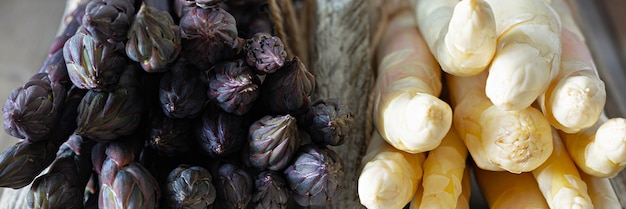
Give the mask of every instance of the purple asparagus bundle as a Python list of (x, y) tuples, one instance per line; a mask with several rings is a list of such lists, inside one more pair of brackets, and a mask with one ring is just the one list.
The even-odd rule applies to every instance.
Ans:
[[(310, 96), (315, 87), (315, 78), (297, 56), (287, 59), (286, 42), (276, 36), (266, 2), (258, 0), (198, 0), (152, 1), (130, 0), (82, 0), (66, 17), (66, 27), (53, 43), (47, 58), (39, 70), (27, 83), (14, 91), (3, 107), (6, 132), (21, 140), (0, 155), (0, 187), (20, 188), (32, 183), (28, 199), (28, 208), (286, 208), (298, 203), (302, 206), (327, 205), (340, 191), (339, 183), (343, 177), (343, 163), (326, 145), (339, 146), (349, 139), (348, 133), (354, 119), (349, 109), (335, 100), (321, 100), (312, 104)], [(42, 175), (44, 168), (51, 169)]]

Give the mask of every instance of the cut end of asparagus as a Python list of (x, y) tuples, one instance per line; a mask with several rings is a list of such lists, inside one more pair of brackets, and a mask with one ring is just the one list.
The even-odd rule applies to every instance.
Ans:
[(391, 101), (382, 113), (382, 121), (377, 124), (382, 124), (381, 131), (384, 139), (397, 149), (411, 153), (418, 153), (428, 151), (437, 147), (448, 132), (452, 123), (452, 109), (448, 104), (436, 97), (429, 94), (421, 93), (410, 93), (406, 92)]
[(553, 150), (551, 129), (550, 125), (541, 112), (531, 107), (525, 109), (520, 111), (508, 111), (504, 112), (493, 105), (484, 112), (479, 122), (482, 126), (482, 138), (485, 151), (488, 155), (490, 161), (503, 169), (513, 173), (518, 173), (531, 171), (538, 167), (547, 160)]
[(546, 102), (546, 107), (551, 114), (556, 123), (555, 127), (567, 133), (574, 133), (591, 126), (598, 120), (604, 108), (606, 101), (606, 93), (604, 83), (599, 79), (587, 76), (572, 76), (561, 80), (555, 85)]

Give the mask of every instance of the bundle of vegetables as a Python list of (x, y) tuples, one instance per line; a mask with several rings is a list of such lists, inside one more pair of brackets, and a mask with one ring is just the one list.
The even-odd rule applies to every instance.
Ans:
[(7, 133), (21, 140), (0, 155), (0, 187), (21, 188), (30, 185), (29, 208), (275, 208), (326, 206), (342, 191), (343, 161), (329, 146), (339, 146), (351, 139), (348, 134), (354, 120), (353, 113), (336, 99), (311, 100), (310, 96), (315, 87), (315, 78), (298, 57), (288, 53), (282, 39), (273, 35), (272, 22), (265, 11), (268, 6), (266, 1), (185, 0), (171, 1), (107, 0), (83, 0), (69, 14), (69, 22), (62, 35), (54, 42), (49, 56), (41, 70), (22, 86), (15, 89), (3, 107), (4, 126)]
[(592, 56), (565, 0), (407, 0), (395, 1), (384, 9), (380, 35), (376, 49), (377, 80), (374, 90), (374, 130), (362, 166), (358, 187), (360, 202), (367, 208), (468, 208), (469, 184), (462, 183), (473, 171), (483, 195), (491, 208), (621, 208), (609, 181), (626, 167), (626, 120), (622, 118), (607, 118), (603, 113), (606, 97), (604, 83), (599, 77)]

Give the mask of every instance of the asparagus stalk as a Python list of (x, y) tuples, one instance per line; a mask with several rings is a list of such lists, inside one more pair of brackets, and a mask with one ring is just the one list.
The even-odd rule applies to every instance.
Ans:
[(438, 98), (442, 87), (439, 66), (425, 46), (412, 15), (407, 9), (391, 17), (388, 27), (381, 40), (377, 53), (379, 63), (376, 90), (376, 100), (374, 108), (374, 119), (375, 125), (383, 138), (395, 148), (412, 153), (417, 153), (431, 150), (439, 145), (451, 126), (452, 120), (452, 111), (449, 105)]
[(53, 162), (60, 145), (69, 137), (76, 128), (77, 107), (85, 91), (75, 89), (70, 90), (61, 110), (59, 114), (58, 121), (47, 138), (37, 142), (31, 143), (25, 140), (20, 141), (0, 154), (0, 187), (8, 187), (16, 189), (21, 188), (29, 184), (47, 167)]
[(498, 38), (498, 49), (491, 63), (485, 91), (490, 100), (499, 108), (505, 110), (521, 110), (531, 105), (540, 95), (544, 93), (550, 83), (558, 74), (561, 51), (560, 33), (561, 27), (558, 16), (545, 0), (510, 0), (506, 1), (486, 0), (492, 7), (496, 23)]
[(464, 141), (473, 159), (481, 169), (496, 171), (506, 170), (515, 173), (525, 172), (533, 170), (546, 161), (552, 151), (552, 138), (550, 125), (540, 111), (532, 107), (528, 107), (518, 111), (504, 111), (493, 105), (485, 95), (483, 90), (485, 86), (486, 73), (471, 77), (446, 76), (452, 102), (455, 108), (453, 124), (459, 135)]
[(6, 187), (16, 189), (18, 189), (28, 185), (54, 160), (56, 151), (49, 141), (41, 141), (33, 143), (29, 143), (23, 139), (4, 151), (0, 156), (0, 187)]
[(474, 168), (474, 172), (476, 176), (477, 182), (484, 197), (491, 209), (548, 209), (549, 207), (541, 193), (537, 184), (537, 183), (532, 174), (527, 172), (519, 174), (513, 174), (508, 172), (483, 170), (478, 168)]
[(420, 30), (423, 35), (428, 47), (439, 63), (444, 71), (456, 76), (470, 76), (475, 75), (485, 70), (491, 61), (496, 51), (496, 24), (493, 12), (489, 4), (482, 0), (411, 0), (414, 11)]
[(594, 208), (602, 209), (617, 208), (621, 208), (621, 206), (618, 197), (616, 196), (616, 192), (613, 188), (609, 179), (607, 178), (596, 177), (585, 173), (580, 171), (580, 176), (587, 186), (587, 191), (591, 199)]
[(450, 129), (449, 133), (444, 138), (440, 146), (429, 152), (423, 166), (424, 173), (422, 182), (423, 190), (423, 195), (419, 208), (454, 208), (457, 204), (459, 198), (462, 192), (462, 184), (467, 154), (467, 148), (454, 129)]
[(415, 193), (421, 181), (423, 172), (422, 167), (425, 157), (424, 153), (411, 154), (396, 149), (384, 141), (378, 132), (374, 132), (363, 160), (364, 166), (359, 177), (358, 184), (358, 192), (361, 204), (370, 209), (377, 208), (403, 208), (415, 195)]
[(575, 165), (568, 154), (556, 130), (553, 130), (553, 152), (546, 162), (532, 172), (538, 184), (540, 189), (550, 208), (593, 208), (592, 202), (587, 191), (587, 187), (585, 183), (581, 178)]
[(551, 5), (559, 12), (562, 23), (562, 31), (561, 36), (562, 48), (561, 65), (560, 70), (556, 78), (552, 82), (545, 93), (538, 99), (540, 106), (546, 117), (554, 127), (568, 133), (574, 133), (591, 126), (598, 120), (604, 108), (606, 101), (606, 92), (604, 82), (600, 79), (590, 51), (585, 43), (585, 39), (579, 28), (574, 21), (571, 12), (566, 4), (563, 0), (554, 0)]
[(471, 178), (470, 174), (469, 167), (466, 166), (461, 183), (462, 187), (461, 194), (458, 199), (457, 202), (456, 209), (470, 209), (470, 205), (471, 187)]
[(580, 132), (572, 134), (561, 132), (561, 136), (567, 150), (578, 167), (585, 173), (598, 177), (613, 177), (626, 167), (626, 119), (622, 118), (615, 118), (609, 119), (604, 116), (602, 116), (595, 125)]
[[(99, 174), (100, 184), (98, 203), (99, 208), (121, 209), (124, 208), (158, 208), (158, 205), (161, 192), (157, 181), (144, 166), (134, 160), (137, 152), (131, 144), (133, 139), (127, 139), (121, 140), (107, 144), (104, 152), (105, 158), (101, 165), (101, 169)], [(94, 162), (94, 166), (100, 167), (99, 163)]]
[[(434, 164), (434, 168), (454, 167), (455, 170), (447, 173), (448, 174), (455, 174), (460, 164), (456, 164), (459, 157), (463, 155), (467, 158), (467, 149), (461, 140), (457, 135), (455, 140), (447, 140), (450, 139), (454, 139), (449, 132), (449, 134), (443, 141), (441, 146), (430, 152), (424, 163), (424, 171), (423, 182), (418, 188), (409, 206), (409, 209), (416, 209), (422, 207), (427, 207), (428, 203), (424, 203), (424, 201), (432, 203), (432, 200), (436, 200), (436, 194), (431, 192), (431, 194), (427, 196), (424, 195), (424, 188), (429, 180), (429, 179), (433, 179), (432, 171), (438, 169), (432, 169)], [(455, 186), (453, 189), (460, 189), (457, 191), (442, 191), (449, 194), (439, 194), (445, 197), (450, 197), (456, 195), (448, 192), (458, 192), (458, 199), (454, 200), (447, 199), (451, 202), (444, 202), (447, 200), (439, 199), (439, 205), (430, 204), (429, 206), (436, 208), (447, 208), (468, 209), (470, 208), (469, 201), (471, 190), (471, 180), (469, 170), (467, 166), (465, 166), (465, 159), (463, 159), (463, 173), (461, 179), (457, 176), (451, 176), (435, 179), (448, 181), (448, 187)], [(439, 165), (436, 164), (436, 160), (443, 160), (452, 163), (452, 161), (456, 161), (453, 166), (443, 164)], [(443, 155), (450, 155), (445, 152), (446, 151), (452, 152), (454, 156), (448, 156), (457, 159), (455, 160), (448, 160), (444, 158), (439, 158)], [(458, 153), (458, 150), (452, 150), (450, 149), (462, 148), (456, 145), (462, 145), (465, 153), (466, 154)], [(432, 156), (438, 152), (439, 157)], [(443, 190), (448, 188), (439, 188)], [(433, 185), (431, 182), (431, 190)], [(438, 177), (442, 177), (440, 174)], [(442, 178), (448, 178), (446, 180)]]
[(91, 153), (91, 148), (95, 142), (88, 139), (73, 135), (61, 146), (56, 159), (50, 167), (49, 172), (35, 179), (30, 189), (31, 193), (27, 197), (28, 204), (29, 208), (56, 208), (79, 209), (83, 209), (83, 198), (87, 184), (92, 174)]

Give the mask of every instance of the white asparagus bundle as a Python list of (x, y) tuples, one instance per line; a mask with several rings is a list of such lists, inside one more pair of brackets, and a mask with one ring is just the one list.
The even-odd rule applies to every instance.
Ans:
[(580, 170), (588, 174), (598, 177), (608, 177), (610, 178), (615, 176), (626, 167), (626, 119), (622, 118), (616, 118), (608, 119), (606, 116), (602, 115), (595, 125), (580, 132), (572, 134), (561, 132), (560, 135), (568, 152)]
[(508, 172), (498, 171), (490, 171), (484, 170), (474, 167), (474, 173), (482, 194), (488, 204), (490, 209), (547, 209), (549, 208), (532, 174), (528, 173), (514, 174)]
[(553, 131), (553, 152), (546, 162), (532, 172), (542, 193), (551, 209), (569, 209), (573, 208), (582, 209), (590, 209), (594, 208), (588, 193), (586, 184), (581, 178), (576, 166), (568, 154), (555, 128)]
[(429, 152), (423, 166), (424, 173), (422, 178), (423, 194), (419, 208), (425, 209), (442, 208), (455, 208), (462, 191), (462, 182), (464, 171), (466, 166), (467, 148), (456, 132), (452, 127), (444, 139), (440, 146)]
[(588, 193), (595, 208), (600, 209), (618, 209), (622, 208), (619, 201), (615, 191), (612, 186), (610, 180), (607, 178), (602, 178), (589, 175), (583, 172), (579, 172), (582, 179), (586, 184)]
[(476, 76), (468, 77), (446, 76), (452, 103), (455, 109), (453, 123), (459, 135), (464, 141), (475, 163), (482, 169), (496, 171), (506, 170), (514, 173), (527, 172), (533, 170), (546, 161), (552, 152), (552, 137), (550, 125), (541, 112), (533, 107), (528, 107), (518, 111), (505, 111), (498, 108), (491, 103), (483, 91), (485, 86), (486, 72)]
[(430, 50), (437, 60), (445, 72), (458, 76), (471, 76), (486, 70), (494, 55), (496, 50), (496, 26), (494, 16), (490, 6), (483, 0), (411, 0), (418, 25)]
[(408, 10), (404, 10), (390, 17), (387, 28), (382, 38), (377, 51), (379, 63), (376, 87), (376, 100), (374, 108), (374, 124), (384, 139), (393, 146), (401, 150), (412, 153), (417, 153), (431, 150), (438, 146), (452, 125), (452, 110), (447, 103), (438, 98), (442, 88), (440, 68), (426, 47), (418, 30), (412, 15)]
[(358, 184), (358, 192), (361, 204), (370, 209), (380, 208), (381, 209), (401, 209), (412, 200), (421, 181), (423, 172), (422, 167), (425, 157), (425, 153), (411, 154), (394, 148), (384, 141), (378, 132), (374, 131), (370, 142), (362, 163), (364, 166), (359, 177)]
[(554, 0), (551, 4), (560, 15), (562, 22), (562, 32), (561, 36), (562, 48), (561, 65), (560, 70), (557, 76), (552, 82), (544, 94), (538, 100), (543, 112), (554, 127), (568, 133), (574, 133), (591, 126), (598, 120), (604, 108), (606, 101), (606, 92), (604, 82), (600, 79), (590, 51), (580, 30), (576, 24), (568, 7), (563, 0)]
[(561, 46), (560, 35), (561, 25), (557, 15), (547, 2), (543, 0), (486, 0), (492, 7), (496, 23), (498, 38), (497, 50), (489, 68), (489, 75), (485, 89), (487, 97), (499, 108), (505, 110), (521, 110), (531, 105), (540, 95), (544, 93), (550, 83), (556, 76), (559, 70), (559, 62), (561, 55)]

